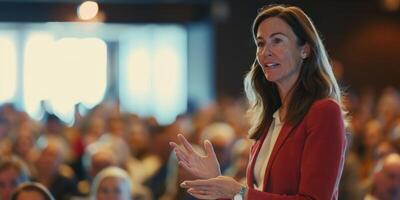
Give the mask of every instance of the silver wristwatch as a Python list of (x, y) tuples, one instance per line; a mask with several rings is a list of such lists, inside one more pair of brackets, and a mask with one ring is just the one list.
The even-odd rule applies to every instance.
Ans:
[(242, 186), (240, 189), (240, 191), (236, 194), (235, 195), (233, 199), (234, 200), (244, 200), (245, 193), (246, 191), (246, 187)]

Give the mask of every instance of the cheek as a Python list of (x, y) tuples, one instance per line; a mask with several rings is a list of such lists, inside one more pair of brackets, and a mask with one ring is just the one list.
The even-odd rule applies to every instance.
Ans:
[(259, 64), (262, 63), (263, 59), (263, 57), (259, 51), (256, 52), (256, 57), (257, 61)]
[(288, 55), (290, 54), (287, 48), (280, 46), (282, 47), (277, 47), (273, 49), (271, 49), (271, 51), (274, 57), (275, 57), (281, 61), (279, 62), (283, 62), (287, 61)]
[(298, 52), (292, 51), (286, 51), (281, 53), (282, 57), (282, 60), (283, 58), (284, 62), (288, 62), (286, 63), (291, 67), (296, 67), (299, 63), (301, 61), (301, 57), (298, 54)]

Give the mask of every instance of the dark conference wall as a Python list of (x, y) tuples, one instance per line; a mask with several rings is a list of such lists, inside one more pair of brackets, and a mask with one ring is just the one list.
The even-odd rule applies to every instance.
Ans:
[[(391, 12), (384, 9), (380, 0), (332, 0), (318, 1), (307, 0), (303, 1), (274, 1), (296, 5), (304, 9), (312, 18), (323, 39), (331, 58), (343, 66), (343, 82), (347, 89), (353, 91), (358, 91), (366, 87), (372, 87), (379, 90), (387, 86), (394, 86), (400, 89), (400, 9)], [(223, 22), (216, 23), (216, 66), (217, 88), (218, 94), (236, 96), (243, 94), (243, 77), (249, 68), (255, 57), (255, 48), (251, 36), (251, 24), (258, 8), (270, 1), (244, 1), (236, 0), (230, 1), (230, 17)]]

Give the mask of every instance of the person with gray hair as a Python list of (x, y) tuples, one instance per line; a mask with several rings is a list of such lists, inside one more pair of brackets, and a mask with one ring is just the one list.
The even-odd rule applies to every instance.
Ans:
[(391, 153), (378, 162), (375, 172), (373, 175), (370, 193), (365, 196), (364, 200), (396, 200), (400, 199), (400, 155), (397, 153)]
[(206, 126), (201, 133), (200, 137), (201, 143), (203, 143), (208, 140), (213, 145), (217, 158), (220, 163), (221, 172), (223, 173), (229, 167), (231, 163), (231, 154), (230, 150), (233, 143), (236, 137), (235, 131), (229, 124), (222, 122), (215, 122)]
[(35, 182), (30, 182), (28, 183), (24, 183), (19, 185), (16, 189), (12, 195), (10, 200), (55, 200), (55, 199), (51, 194), (47, 188), (43, 185), (39, 183)]
[(23, 183), (29, 181), (29, 172), (24, 162), (15, 156), (11, 156), (13, 157), (4, 157), (0, 158), (0, 199), (4, 199), (6, 200), (10, 199), (10, 197), (13, 191), (18, 185), (18, 184)]
[(92, 186), (91, 195), (91, 200), (133, 200), (132, 195), (132, 184), (129, 176), (126, 171), (118, 167), (107, 167), (98, 173), (94, 179)]
[(65, 153), (67, 149), (66, 145), (61, 138), (50, 136), (43, 139), (43, 143), (38, 157), (35, 164), (37, 171), (37, 175), (33, 179), (33, 180), (42, 184), (46, 187), (57, 200), (68, 200), (75, 196), (79, 195), (77, 187), (77, 183), (75, 173), (70, 166), (65, 163)]

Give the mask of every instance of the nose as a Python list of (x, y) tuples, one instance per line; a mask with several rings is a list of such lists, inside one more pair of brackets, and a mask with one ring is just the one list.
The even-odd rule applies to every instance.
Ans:
[(268, 46), (266, 46), (262, 48), (261, 55), (267, 57), (273, 56), (272, 55), (272, 53)]

